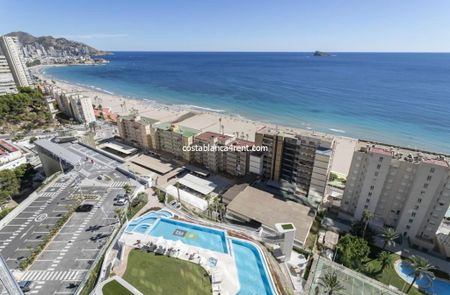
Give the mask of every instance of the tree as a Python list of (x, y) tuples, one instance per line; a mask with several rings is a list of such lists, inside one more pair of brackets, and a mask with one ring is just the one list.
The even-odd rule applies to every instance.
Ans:
[(20, 188), (20, 183), (16, 173), (15, 170), (3, 170), (1, 171), (0, 172), (0, 182), (1, 186), (0, 195), (0, 204), (1, 204), (6, 201), (13, 196), (13, 195), (18, 193)]
[(123, 224), (123, 219), (125, 215), (125, 211), (120, 208), (117, 208), (113, 211), (115, 211), (116, 215), (119, 220), (120, 226), (124, 225)]
[(414, 271), (414, 278), (407, 290), (406, 293), (409, 293), (410, 290), (416, 281), (420, 276), (424, 276), (429, 278), (431, 281), (435, 277), (433, 272), (431, 271), (435, 269), (435, 267), (428, 263), (428, 261), (422, 257), (413, 255), (413, 256), (409, 257), (409, 259), (411, 266)]
[(335, 272), (328, 272), (319, 278), (319, 284), (324, 290), (328, 295), (336, 294), (343, 290), (344, 290), (344, 288), (339, 281), (339, 280)]
[(393, 228), (389, 228), (389, 226), (387, 229), (386, 227), (380, 235), (384, 242), (383, 245), (382, 249), (385, 250), (386, 247), (389, 246), (393, 246), (395, 245), (395, 241), (399, 236), (399, 235)]
[(390, 253), (385, 251), (383, 251), (379, 253), (378, 258), (380, 260), (381, 264), (381, 272), (385, 270), (386, 268), (391, 267), (393, 263), (393, 259)]
[(132, 192), (132, 188), (130, 184), (128, 183), (126, 183), (123, 187), (124, 190), (126, 194), (130, 194)]
[(358, 237), (348, 234), (347, 234), (340, 238), (337, 247), (340, 261), (347, 267), (351, 268), (356, 269), (360, 268), (362, 262), (366, 260), (370, 252), (370, 249), (367, 241), (362, 238)]
[(374, 218), (374, 213), (367, 209), (366, 208), (363, 212), (362, 217), (362, 221), (364, 225), (364, 226), (362, 234), (362, 237), (364, 240), (365, 236), (369, 222)]

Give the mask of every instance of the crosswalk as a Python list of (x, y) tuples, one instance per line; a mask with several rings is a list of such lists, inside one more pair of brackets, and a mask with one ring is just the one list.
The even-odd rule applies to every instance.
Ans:
[(78, 281), (82, 280), (83, 275), (86, 271), (27, 271), (21, 280), (38, 281)]
[(126, 181), (114, 181), (111, 185), (110, 187), (117, 188), (124, 188), (122, 187), (129, 182)]

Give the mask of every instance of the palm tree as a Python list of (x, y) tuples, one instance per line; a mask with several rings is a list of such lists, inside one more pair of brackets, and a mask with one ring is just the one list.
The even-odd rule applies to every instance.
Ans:
[(435, 267), (428, 263), (428, 261), (422, 257), (413, 255), (414, 256), (409, 257), (409, 259), (411, 266), (414, 271), (414, 278), (407, 290), (406, 293), (410, 293), (409, 292), (411, 288), (419, 277), (421, 276), (425, 276), (429, 278), (430, 280), (434, 279), (434, 273), (431, 271), (436, 268)]
[(324, 288), (325, 292), (329, 295), (336, 294), (340, 291), (344, 290), (344, 288), (339, 281), (337, 276), (335, 272), (328, 272), (319, 278), (319, 285)]
[(378, 256), (379, 261), (380, 259), (381, 265), (381, 272), (385, 270), (386, 268), (391, 267), (393, 263), (393, 259), (390, 253), (386, 252), (387, 251), (382, 251)]
[(395, 241), (399, 236), (399, 234), (392, 228), (385, 228), (381, 234), (380, 235), (384, 242), (382, 249), (384, 250), (387, 246), (393, 246), (395, 245)]
[(364, 225), (362, 235), (363, 240), (365, 237), (366, 231), (369, 223), (374, 217), (374, 213), (367, 209), (366, 208), (363, 212), (362, 217), (362, 221)]

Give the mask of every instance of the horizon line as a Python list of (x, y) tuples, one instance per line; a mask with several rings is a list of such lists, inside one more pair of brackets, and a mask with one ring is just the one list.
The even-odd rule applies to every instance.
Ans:
[(364, 53), (387, 54), (385, 53), (392, 54), (450, 54), (450, 51), (323, 51), (319, 50), (313, 51), (234, 51), (232, 50), (228, 51), (224, 51), (210, 50), (212, 51), (204, 50), (111, 50), (97, 49), (98, 51), (109, 52), (138, 52), (161, 53), (313, 53), (317, 51), (328, 54), (341, 53)]

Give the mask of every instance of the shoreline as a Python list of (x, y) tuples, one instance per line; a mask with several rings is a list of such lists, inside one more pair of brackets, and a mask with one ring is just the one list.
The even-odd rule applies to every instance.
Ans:
[(224, 133), (233, 136), (237, 135), (254, 142), (254, 136), (256, 131), (264, 127), (276, 128), (293, 132), (299, 131), (304, 132), (310, 132), (316, 134), (322, 134), (334, 137), (336, 142), (335, 154), (332, 165), (331, 171), (346, 175), (348, 174), (355, 146), (358, 139), (345, 136), (346, 135), (337, 135), (304, 128), (283, 126), (271, 123), (249, 119), (239, 114), (231, 114), (223, 110), (216, 110), (205, 107), (189, 105), (167, 104), (162, 103), (150, 98), (139, 98), (120, 95), (98, 87), (80, 84), (58, 79), (45, 73), (46, 68), (54, 67), (71, 66), (69, 65), (39, 65), (31, 68), (32, 74), (44, 81), (53, 81), (56, 86), (67, 92), (79, 92), (87, 96), (91, 97), (93, 104), (111, 108), (111, 111), (121, 115), (128, 115), (132, 109), (138, 110), (139, 115), (149, 117), (162, 122), (173, 121), (186, 114), (194, 113), (195, 115), (184, 120), (179, 124), (184, 126), (199, 130), (203, 132), (210, 131), (220, 133), (220, 125), (224, 126)]

